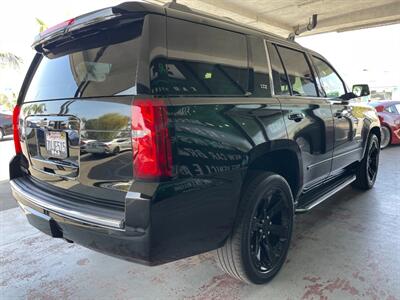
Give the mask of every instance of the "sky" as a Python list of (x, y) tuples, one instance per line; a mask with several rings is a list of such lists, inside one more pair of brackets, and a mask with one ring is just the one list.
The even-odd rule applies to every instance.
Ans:
[(391, 86), (400, 86), (400, 24), (385, 26), (339, 33), (334, 32), (305, 37), (296, 38), (300, 44), (321, 54), (326, 57), (335, 68), (344, 78), (348, 85), (359, 83), (366, 83), (372, 86), (378, 87)]
[[(367, 83), (374, 87), (393, 86), (400, 86), (400, 24), (348, 32), (322, 34), (306, 37), (298, 37), (297, 41), (304, 46), (314, 50), (325, 56), (344, 78), (349, 86), (356, 83)], [(101, 8), (118, 4), (124, 0), (70, 0), (66, 1), (54, 0), (26, 1), (18, 0), (3, 0), (0, 22), (0, 51), (9, 51), (21, 57), (24, 61), (23, 67), (18, 71), (0, 72), (0, 91), (7, 87), (11, 87), (18, 90), (34, 53), (30, 46), (39, 31), (39, 27), (34, 18), (38, 18), (51, 26), (78, 15)]]

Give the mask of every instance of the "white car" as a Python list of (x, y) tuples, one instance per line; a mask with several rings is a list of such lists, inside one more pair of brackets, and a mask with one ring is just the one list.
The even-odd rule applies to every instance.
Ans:
[(131, 150), (131, 142), (129, 138), (117, 138), (107, 142), (102, 142), (95, 140), (90, 140), (86, 142), (84, 147), (83, 150), (88, 153), (109, 154), (117, 154), (122, 151), (127, 150)]

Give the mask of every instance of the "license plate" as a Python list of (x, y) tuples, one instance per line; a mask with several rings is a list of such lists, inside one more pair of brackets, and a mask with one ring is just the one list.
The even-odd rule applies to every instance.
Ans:
[(63, 159), (68, 157), (67, 139), (66, 132), (49, 131), (47, 132), (46, 133), (46, 149), (48, 153), (49, 156)]

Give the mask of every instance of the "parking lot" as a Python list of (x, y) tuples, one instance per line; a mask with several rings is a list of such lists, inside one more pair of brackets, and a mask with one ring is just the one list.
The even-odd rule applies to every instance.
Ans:
[(346, 188), (308, 214), (296, 217), (294, 237), (286, 265), (279, 274), (270, 284), (263, 286), (245, 285), (223, 274), (213, 260), (211, 254), (205, 254), (157, 267), (147, 267), (112, 258), (64, 241), (47, 237), (28, 224), (22, 212), (11, 197), (8, 182), (8, 161), (13, 153), (13, 143), (11, 139), (0, 143), (1, 162), (0, 169), (0, 254), (1, 258), (0, 299), (24, 298), (31, 299), (186, 299), (241, 299), (348, 299), (399, 299), (400, 291), (400, 198), (398, 194), (398, 185), (400, 176), (399, 159), (400, 147), (392, 146), (382, 152), (379, 176), (375, 188), (366, 193)]

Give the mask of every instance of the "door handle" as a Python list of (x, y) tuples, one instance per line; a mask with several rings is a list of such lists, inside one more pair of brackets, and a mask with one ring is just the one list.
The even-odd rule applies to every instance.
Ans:
[(304, 113), (292, 113), (294, 114), (289, 114), (288, 117), (289, 120), (294, 120), (296, 122), (300, 122), (303, 118), (304, 120), (305, 116)]

